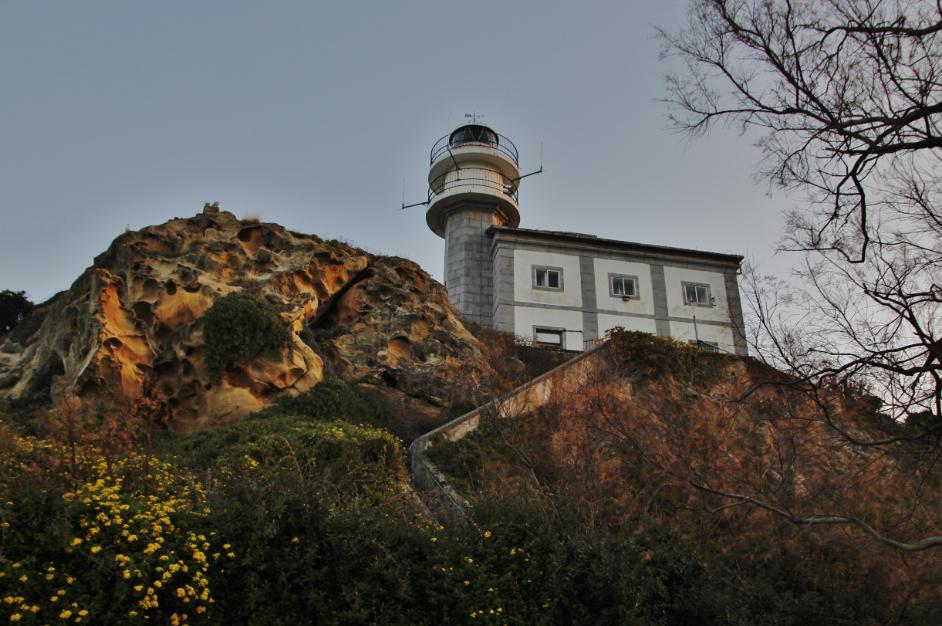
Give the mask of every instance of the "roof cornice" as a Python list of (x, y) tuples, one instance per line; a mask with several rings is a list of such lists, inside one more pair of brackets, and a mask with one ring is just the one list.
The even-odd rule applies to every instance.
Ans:
[(627, 253), (670, 260), (692, 260), (705, 261), (717, 264), (739, 267), (745, 257), (738, 255), (624, 241), (608, 239), (577, 233), (491, 226), (486, 233), (495, 240), (504, 239), (525, 242), (545, 243), (550, 242), (566, 244), (570, 247), (591, 250)]

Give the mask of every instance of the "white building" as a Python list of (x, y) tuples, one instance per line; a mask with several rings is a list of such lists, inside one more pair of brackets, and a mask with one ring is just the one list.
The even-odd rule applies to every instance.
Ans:
[(426, 219), (431, 230), (445, 239), (445, 279), (449, 295), (458, 310), (478, 323), (569, 350), (580, 350), (616, 326), (702, 343), (728, 352), (747, 354), (737, 278), (742, 256), (611, 240), (591, 235), (519, 228), (518, 188), (521, 176), (514, 143), (486, 126), (471, 124), (457, 129), (434, 144), (430, 156), (429, 195)]

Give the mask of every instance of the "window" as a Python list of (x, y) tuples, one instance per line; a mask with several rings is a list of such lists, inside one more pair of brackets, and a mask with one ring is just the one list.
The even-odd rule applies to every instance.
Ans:
[(638, 298), (638, 277), (621, 275), (609, 274), (610, 295), (613, 297), (620, 297), (624, 299)]
[(719, 344), (715, 342), (700, 340), (690, 340), (689, 343), (694, 345), (705, 351), (710, 352), (719, 352)]
[(701, 306), (713, 306), (713, 301), (710, 292), (710, 286), (706, 284), (690, 283), (683, 283), (684, 303)]
[(564, 329), (552, 328), (534, 327), (534, 341), (537, 345), (560, 348), (564, 348)]
[(533, 286), (538, 289), (555, 290), (562, 290), (563, 286), (562, 279), (562, 268), (547, 267), (541, 266), (533, 266)]

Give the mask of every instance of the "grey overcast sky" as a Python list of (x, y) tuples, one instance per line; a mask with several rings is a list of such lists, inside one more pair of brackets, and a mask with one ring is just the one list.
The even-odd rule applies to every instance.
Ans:
[(584, 232), (611, 238), (743, 254), (762, 262), (771, 257), (789, 201), (752, 179), (758, 153), (750, 140), (723, 128), (693, 141), (667, 130), (663, 77), (669, 64), (659, 61), (654, 26), (679, 27), (687, 14), (685, 0), (569, 2), (540, 0), (460, 3), (443, 1), (249, 2), (222, 0), (131, 2), (0, 0), (0, 289), (25, 290), (38, 302), (67, 287), (121, 231), (194, 214), (213, 199), (239, 216), (254, 214), (292, 229), (350, 241), (369, 250), (412, 258), (440, 280), (444, 245), (425, 225), (423, 208), (399, 210), (404, 179), (407, 202), (424, 199), (429, 147), (473, 111), (517, 144), (524, 171), (537, 168), (542, 141), (546, 173), (524, 180), (520, 196), (523, 227)]

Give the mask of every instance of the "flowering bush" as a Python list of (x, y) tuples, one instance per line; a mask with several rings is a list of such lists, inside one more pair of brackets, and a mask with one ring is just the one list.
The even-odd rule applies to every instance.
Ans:
[(32, 623), (66, 622), (71, 623), (161, 623), (180, 624), (204, 620), (214, 601), (209, 579), (236, 555), (231, 546), (222, 546), (211, 536), (197, 529), (209, 512), (202, 487), (188, 476), (148, 455), (130, 454), (110, 460), (93, 447), (80, 447), (67, 472), (63, 460), (72, 452), (57, 443), (14, 435), (5, 442), (7, 449), (0, 462), (0, 515), (3, 527), (3, 551), (0, 560), (0, 612), (9, 622)]

